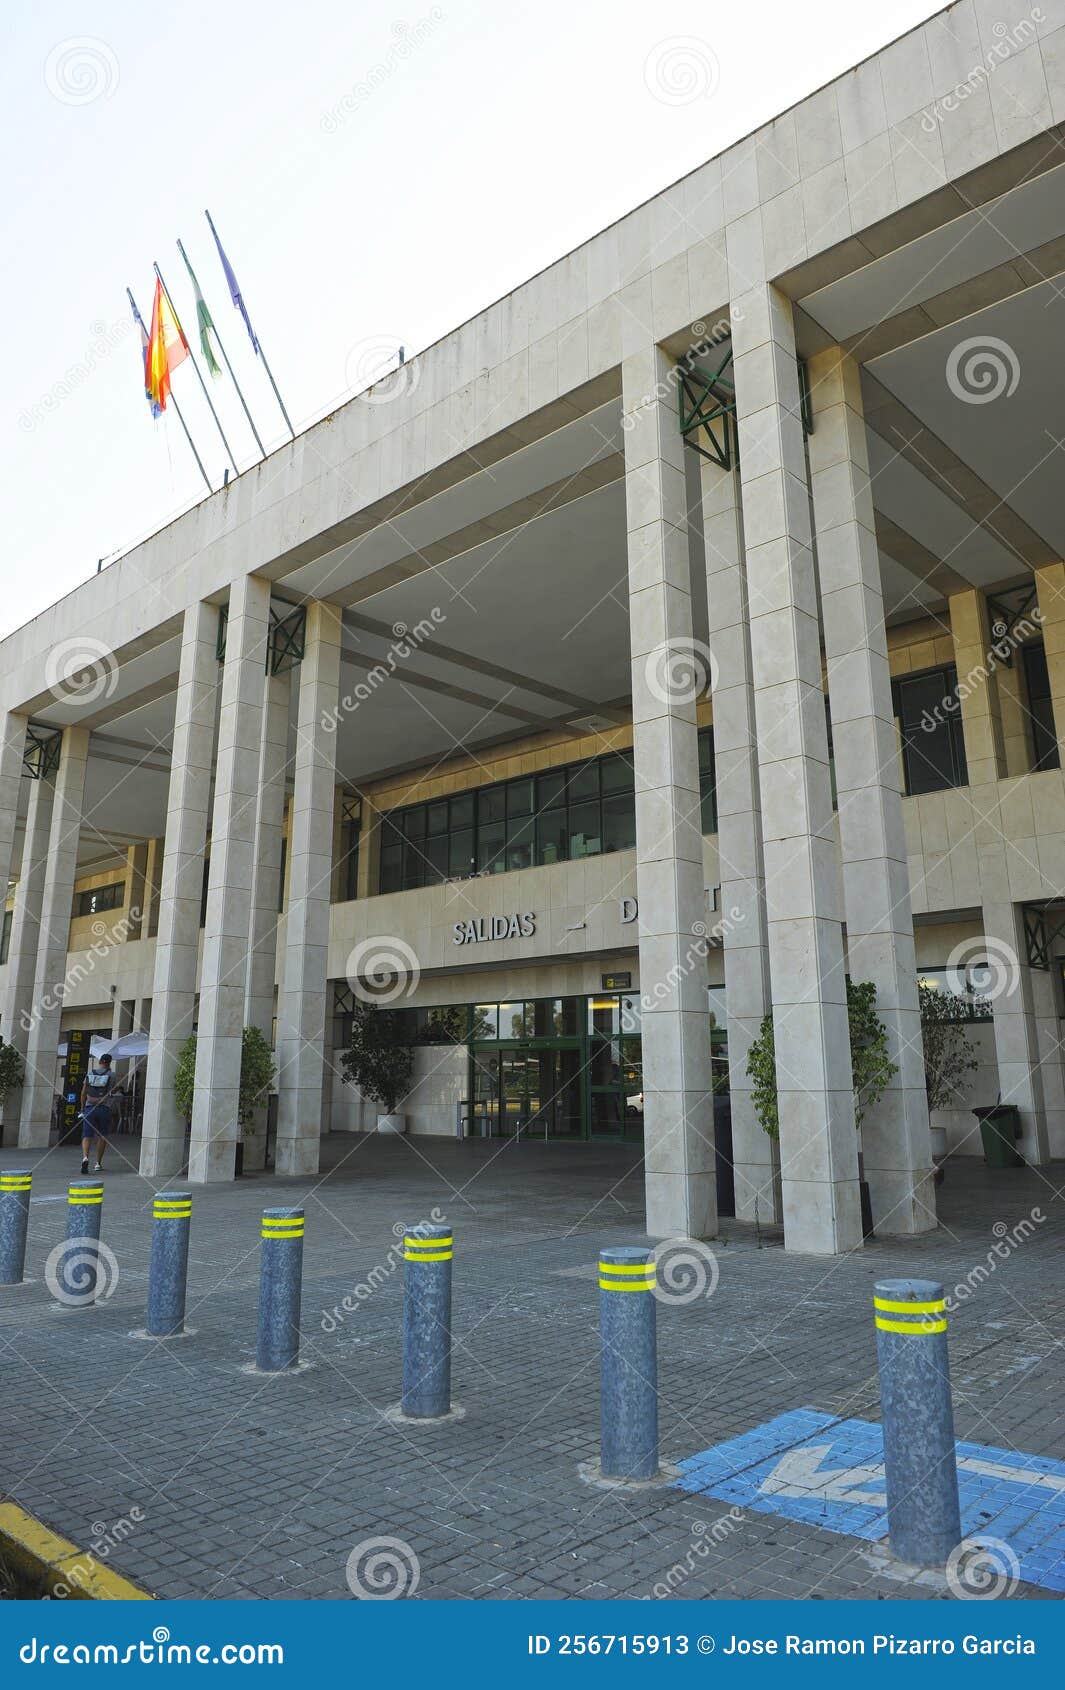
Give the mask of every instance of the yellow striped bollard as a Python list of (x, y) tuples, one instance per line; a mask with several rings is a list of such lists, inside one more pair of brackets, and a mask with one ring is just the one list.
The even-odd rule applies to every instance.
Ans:
[(878, 1282), (873, 1289), (883, 1427), (889, 1540), (892, 1551), (900, 1560), (917, 1565), (943, 1567), (962, 1538), (947, 1341), (947, 1312), (943, 1285), (914, 1278)]

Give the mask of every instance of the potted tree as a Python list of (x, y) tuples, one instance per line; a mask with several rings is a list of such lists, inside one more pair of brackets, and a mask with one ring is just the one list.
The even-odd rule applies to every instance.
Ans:
[[(24, 1064), (18, 1051), (14, 1046), (0, 1038), (0, 1111), (4, 1107), (8, 1094), (22, 1086), (24, 1079)], [(2, 1142), (3, 1130), (0, 1126), (0, 1142)]]
[[(876, 1013), (876, 985), (872, 982), (855, 982), (847, 978), (847, 1001), (853, 1087), (855, 1127), (859, 1130), (866, 1114), (876, 1103), (898, 1068), (889, 1058), (886, 1028)], [(779, 1116), (773, 1018), (771, 1011), (763, 1018), (758, 1035), (749, 1048), (747, 1072), (752, 1081), (752, 1103), (763, 1130), (775, 1141), (779, 1141)], [(859, 1152), (859, 1183), (864, 1235), (868, 1237), (873, 1233), (870, 1195)]]
[(357, 1001), (353, 1012), (350, 1044), (341, 1061), (344, 1079), (382, 1107), (376, 1122), (376, 1131), (383, 1133), (403, 1133), (406, 1129), (406, 1117), (397, 1112), (397, 1106), (409, 1092), (414, 1063), (413, 1051), (403, 1037), (401, 1019), (390, 1011), (373, 1004)]
[[(244, 1028), (242, 1036), (242, 1050), (237, 1112), (239, 1137), (236, 1148), (235, 1173), (238, 1177), (243, 1173), (244, 1147), (260, 1130), (260, 1116), (276, 1077), (276, 1070), (270, 1045), (259, 1028), (250, 1026)], [(195, 1092), (195, 1076), (197, 1037), (194, 1033), (189, 1035), (180, 1053), (174, 1080), (174, 1093), (177, 1106), (186, 1119), (191, 1119)]]
[[(920, 981), (918, 986), (927, 1102), (929, 1113), (957, 1105), (965, 1077), (976, 1070), (978, 1065), (965, 1036), (964, 1021), (972, 1000), (972, 993), (961, 998)], [(929, 1123), (936, 1183), (941, 1183), (944, 1176), (943, 1163), (947, 1153), (947, 1131), (945, 1126), (933, 1126)]]

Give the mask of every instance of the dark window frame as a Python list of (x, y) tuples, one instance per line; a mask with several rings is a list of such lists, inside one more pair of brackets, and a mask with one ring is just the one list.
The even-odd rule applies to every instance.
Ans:
[(1031, 773), (1061, 768), (1061, 762), (1044, 641), (1038, 640), (1026, 643), (1021, 647), (1022, 663), (1027, 701), (1028, 738), (1031, 761)]
[[(904, 792), (906, 796), (919, 796), (938, 791), (957, 789), (969, 785), (956, 664), (933, 665), (916, 673), (892, 676), (892, 704), (901, 747)], [(953, 700), (953, 709), (943, 709), (933, 729), (923, 727), (924, 717), (929, 714), (927, 707), (918, 718), (912, 719), (904, 713), (904, 695), (909, 687), (935, 679), (942, 680), (942, 701)], [(946, 751), (952, 778), (937, 781), (929, 780), (926, 773), (935, 767), (927, 754), (933, 742)], [(927, 735), (922, 758), (922, 735)]]
[(111, 912), (124, 906), (126, 897), (126, 880), (99, 887), (76, 892), (74, 915), (80, 917), (95, 915)]

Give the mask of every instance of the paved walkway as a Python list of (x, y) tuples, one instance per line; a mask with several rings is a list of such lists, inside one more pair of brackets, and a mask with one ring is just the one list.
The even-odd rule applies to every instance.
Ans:
[[(336, 1137), (323, 1144), (323, 1173), (313, 1182), (260, 1177), (195, 1192), (189, 1295), (190, 1339), (162, 1347), (128, 1336), (144, 1319), (152, 1190), (117, 1157), (107, 1173), (104, 1233), (119, 1266), (114, 1294), (92, 1311), (56, 1310), (42, 1277), (47, 1253), (63, 1234), (65, 1183), (79, 1172), (75, 1152), (0, 1153), (0, 1167), (35, 1165), (28, 1270), (36, 1283), (0, 1293), (0, 1397), (4, 1406), (0, 1490), (80, 1544), (102, 1539), (109, 1564), (165, 1597), (346, 1598), (351, 1553), (374, 1537), (401, 1540), (393, 1554), (417, 1569), (418, 1598), (705, 1596), (939, 1598), (944, 1581), (903, 1576), (873, 1543), (802, 1523), (674, 1487), (621, 1495), (582, 1484), (577, 1464), (598, 1452), (596, 1249), (642, 1238), (642, 1183), (631, 1149)], [(880, 1241), (841, 1261), (799, 1257), (726, 1221), (713, 1294), (658, 1309), (662, 1455), (679, 1462), (798, 1409), (871, 1422), (879, 1417), (870, 1299), (874, 1277), (918, 1271), (967, 1288), (950, 1330), (958, 1438), (1041, 1456), (1065, 1458), (1063, 1167), (998, 1175), (965, 1161), (952, 1167), (940, 1194), (941, 1230), (910, 1245)], [(398, 1398), (402, 1280), (396, 1234), (436, 1212), (456, 1231), (454, 1391), (466, 1418), (436, 1427), (397, 1426), (382, 1415)], [(267, 1380), (241, 1371), (254, 1355), (259, 1216), (264, 1205), (305, 1201), (308, 1213), (303, 1302), (305, 1372)], [(372, 1551), (360, 1550), (351, 1577), (372, 1578)], [(1021, 1583), (1018, 1596), (1049, 1594)]]

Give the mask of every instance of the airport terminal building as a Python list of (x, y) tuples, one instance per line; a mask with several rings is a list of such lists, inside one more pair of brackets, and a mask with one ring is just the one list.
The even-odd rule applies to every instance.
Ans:
[[(415, 1051), (407, 1132), (557, 1139), (560, 1179), (582, 1142), (643, 1144), (649, 1234), (711, 1237), (716, 1229), (715, 1125), (729, 1119), (736, 1216), (783, 1227), (789, 1248), (830, 1255), (862, 1243), (861, 1176), (878, 1233), (908, 1235), (936, 1225), (918, 979), (956, 996), (975, 1067), (933, 1123), (958, 1156), (981, 1153), (974, 1106), (1016, 1104), (1022, 1155), (1035, 1166), (1065, 1155), (1065, 790), (1065, 412), (1065, 3), (961, 0), (588, 241), (126, 554), (0, 644), (0, 869), (9, 885), (0, 958), (0, 1034), (23, 1055), (27, 1079), (4, 1103), (4, 1145), (43, 1146), (63, 1125), (62, 1086), (86, 1037), (142, 1034), (137, 1155), (152, 1180), (234, 1178), (242, 1028), (266, 1032), (279, 1065), (269, 1144), (277, 1174), (313, 1174), (323, 1132), (371, 1132), (379, 1109), (344, 1082), (339, 1065), (359, 1000), (376, 996)], [(846, 979), (874, 982), (895, 1073), (856, 1133), (846, 1002)], [(780, 1139), (765, 1133), (753, 1105), (746, 1053), (773, 1011)], [(196, 1097), (188, 1123), (174, 1100), (175, 1068), (196, 1029)]]

